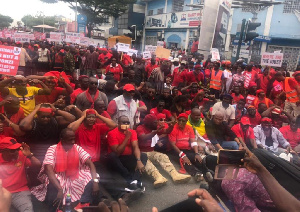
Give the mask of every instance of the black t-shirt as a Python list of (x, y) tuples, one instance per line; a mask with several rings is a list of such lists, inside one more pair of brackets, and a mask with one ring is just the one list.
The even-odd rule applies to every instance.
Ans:
[(212, 121), (214, 120), (211, 120), (206, 123), (205, 124), (205, 128), (207, 136), (213, 145), (218, 144), (218, 142), (221, 146), (223, 142), (227, 140), (228, 137), (232, 142), (236, 137), (236, 136), (234, 132), (233, 132), (227, 124), (228, 123), (223, 122), (219, 125), (217, 125)]

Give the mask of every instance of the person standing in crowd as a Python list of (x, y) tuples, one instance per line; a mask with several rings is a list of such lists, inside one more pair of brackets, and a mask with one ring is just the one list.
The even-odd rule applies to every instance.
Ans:
[(193, 83), (197, 83), (198, 85), (201, 84), (199, 83), (204, 84), (204, 76), (202, 72), (201, 71), (201, 65), (196, 65), (194, 69), (194, 71), (186, 73), (186, 81), (187, 85), (189, 85)]
[(231, 62), (229, 61), (225, 61), (225, 68), (223, 72), (224, 76), (224, 80), (223, 93), (229, 93), (230, 91), (230, 87), (232, 83), (232, 80), (233, 76), (231, 70)]
[(93, 46), (89, 46), (89, 51), (86, 53), (85, 58), (86, 56), (85, 67), (85, 75), (90, 76), (88, 77), (94, 76), (96, 75), (96, 71), (98, 67), (98, 59), (99, 55), (98, 52), (95, 51), (95, 47)]
[(81, 75), (79, 78), (79, 86), (81, 86), (73, 91), (73, 92), (70, 96), (70, 102), (72, 105), (75, 101), (77, 96), (80, 94), (84, 92), (88, 89), (89, 85), (89, 77), (85, 75)]
[(63, 70), (66, 74), (71, 75), (72, 75), (75, 69), (75, 61), (73, 53), (74, 49), (74, 47), (72, 46), (66, 46), (64, 47), (65, 53), (64, 59), (63, 64), (64, 62), (63, 66)]
[(26, 72), (26, 63), (27, 61), (31, 62), (31, 58), (27, 52), (22, 46), (21, 42), (18, 42), (17, 41), (16, 46), (20, 48), (21, 50), (19, 58), (19, 63), (18, 72), (19, 72), (18, 74), (22, 75), (27, 74), (25, 75), (29, 74), (24, 72)]
[(61, 71), (60, 72), (63, 70), (64, 62), (65, 51), (62, 47), (61, 45), (57, 45), (56, 48), (56, 52), (54, 56), (54, 62), (53, 62), (54, 64), (53, 69), (57, 71)]
[(220, 96), (222, 88), (222, 82), (224, 78), (223, 72), (224, 71), (220, 70), (220, 62), (215, 62), (214, 65), (214, 67), (211, 73), (210, 82), (210, 93), (211, 95), (215, 95), (215, 98), (218, 99), (220, 98)]
[(147, 79), (149, 78), (153, 70), (159, 66), (156, 64), (156, 59), (153, 57), (152, 57), (149, 64), (145, 67), (146, 75), (147, 75)]
[(142, 83), (140, 82), (144, 82), (146, 77), (145, 68), (144, 64), (142, 62), (142, 56), (138, 55), (134, 64), (133, 65), (132, 69), (134, 70), (135, 74), (136, 84), (137, 82), (138, 86)]
[(180, 66), (175, 68), (172, 74), (173, 81), (171, 85), (176, 87), (180, 84), (185, 84), (186, 82), (186, 78), (187, 70), (185, 69), (186, 61), (181, 61), (181, 65)]
[(164, 87), (164, 83), (165, 71), (166, 73), (169, 69), (170, 68), (168, 62), (165, 60), (163, 60), (160, 65), (160, 66), (154, 69), (151, 74), (149, 78), (149, 82), (152, 83), (153, 86), (155, 86), (156, 90), (157, 93), (160, 94), (162, 93)]
[(117, 82), (121, 81), (121, 80), (123, 77), (123, 70), (120, 64), (118, 64), (116, 58), (112, 58), (111, 60), (111, 64), (106, 67), (106, 71), (105, 72), (107, 76), (108, 73), (112, 73), (115, 81)]
[(251, 82), (253, 83), (257, 83), (258, 78), (258, 74), (254, 69), (253, 71), (253, 66), (251, 65), (247, 65), (244, 72), (243, 73), (245, 81), (244, 82), (244, 88), (247, 89), (248, 89)]
[(42, 72), (46, 72), (49, 71), (51, 59), (50, 61), (50, 51), (47, 49), (45, 44), (43, 42), (40, 46), (40, 48), (38, 50), (39, 57), (38, 60), (38, 70)]

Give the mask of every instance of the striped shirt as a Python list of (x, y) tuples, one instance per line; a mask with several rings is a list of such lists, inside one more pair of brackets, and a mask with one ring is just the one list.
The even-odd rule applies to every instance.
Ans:
[[(85, 163), (87, 159), (90, 159), (90, 155), (81, 147), (75, 144), (77, 150), (79, 155), (79, 175), (78, 179), (74, 180), (73, 181), (65, 176), (65, 173), (55, 173), (56, 178), (60, 183), (63, 190), (64, 197), (63, 204), (65, 204), (65, 199), (67, 194), (71, 194), (71, 201), (74, 202), (80, 199), (84, 191), (85, 187), (92, 178), (91, 174), (90, 169)], [(47, 187), (50, 181), (48, 177), (45, 172), (45, 165), (51, 165), (54, 170), (56, 158), (56, 145), (51, 145), (48, 149), (40, 172), (38, 178), (42, 183), (42, 184), (32, 188), (31, 191), (34, 196), (40, 201), (44, 201), (46, 196), (47, 191)]]

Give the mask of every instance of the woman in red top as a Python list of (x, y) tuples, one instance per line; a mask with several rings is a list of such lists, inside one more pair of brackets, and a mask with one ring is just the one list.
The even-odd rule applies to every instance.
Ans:
[(267, 95), (265, 95), (265, 91), (261, 89), (259, 90), (257, 90), (257, 97), (254, 101), (253, 104), (256, 108), (257, 110), (259, 103), (264, 103), (266, 104), (268, 108), (273, 105), (274, 105), (273, 101), (268, 98), (264, 97)]
[(114, 78), (118, 83), (123, 77), (123, 70), (120, 64), (117, 64), (116, 59), (117, 58), (112, 58), (112, 63), (106, 67), (106, 75), (108, 72), (113, 73), (114, 77)]

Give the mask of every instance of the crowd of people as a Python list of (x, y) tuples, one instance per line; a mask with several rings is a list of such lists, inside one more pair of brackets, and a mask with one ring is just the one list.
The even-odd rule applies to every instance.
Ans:
[[(2, 45), (19, 46), (21, 50), (19, 69), (16, 76), (2, 76), (0, 83), (0, 177), (3, 186), (11, 195), (11, 208), (21, 212), (33, 210), (32, 197), (41, 202), (51, 211), (55, 211), (65, 204), (67, 194), (71, 194), (71, 201), (76, 209), (96, 205), (101, 201), (101, 208), (108, 198), (101, 192), (105, 190), (115, 200), (121, 198), (127, 203), (138, 199), (146, 190), (142, 181), (144, 174), (151, 177), (155, 188), (165, 186), (168, 181), (157, 168), (158, 164), (169, 175), (176, 184), (184, 184), (192, 179), (204, 185), (213, 181), (213, 175), (202, 162), (207, 155), (217, 156), (219, 149), (265, 149), (297, 166), (300, 166), (300, 71), (295, 71), (291, 74), (283, 68), (262, 67), (250, 61), (247, 65), (242, 59), (236, 62), (211, 60), (198, 53), (190, 54), (181, 51), (175, 59), (157, 58), (154, 54), (150, 60), (144, 60), (140, 54), (130, 56), (112, 49), (67, 45), (53, 45), (49, 43), (13, 43), (2, 41)], [(259, 211), (260, 207), (274, 208), (277, 204), (268, 189), (263, 187), (264, 180), (245, 169), (240, 169), (238, 180), (222, 181), (222, 189), (237, 211)], [(118, 183), (112, 176), (117, 174), (125, 180), (119, 188)], [(254, 184), (260, 188), (254, 191), (247, 188)], [(259, 194), (265, 198), (263, 202), (258, 198)], [(245, 183), (240, 179), (252, 179)], [(176, 171), (178, 165), (182, 168)]]

